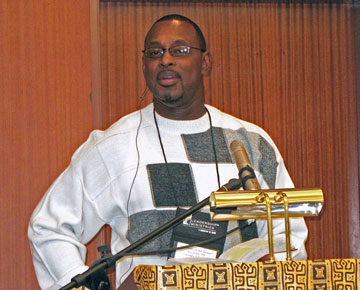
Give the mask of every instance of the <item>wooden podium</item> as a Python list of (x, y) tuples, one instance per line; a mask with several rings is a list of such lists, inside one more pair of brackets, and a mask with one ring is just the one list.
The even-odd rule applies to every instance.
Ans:
[(286, 261), (278, 262), (227, 263), (211, 264), (202, 264), (167, 266), (153, 266), (141, 265), (135, 268), (131, 276), (123, 283), (119, 289), (123, 290), (142, 289), (140, 290), (161, 289), (175, 290), (190, 289), (215, 289), (219, 290), (230, 289), (259, 290), (261, 289), (268, 290), (338, 290), (342, 289), (351, 290), (360, 289), (360, 259), (331, 259), (327, 260)]

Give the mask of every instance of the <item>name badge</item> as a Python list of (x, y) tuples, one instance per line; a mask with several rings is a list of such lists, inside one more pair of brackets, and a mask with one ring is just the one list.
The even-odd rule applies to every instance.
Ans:
[[(211, 221), (209, 212), (198, 212), (184, 219), (182, 223), (175, 227), (173, 230), (171, 242), (171, 247), (179, 247), (189, 245), (218, 237), (227, 233), (228, 221)], [(223, 251), (226, 236), (218, 241), (206, 244), (200, 247), (196, 246), (185, 249), (180, 249), (171, 254), (171, 257), (176, 258), (202, 257), (207, 258), (217, 258)], [(186, 211), (184, 209), (178, 208), (177, 215)]]

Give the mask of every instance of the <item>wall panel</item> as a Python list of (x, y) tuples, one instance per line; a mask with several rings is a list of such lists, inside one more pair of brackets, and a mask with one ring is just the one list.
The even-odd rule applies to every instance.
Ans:
[[(101, 80), (102, 95), (101, 102), (102, 127), (106, 127), (122, 116), (138, 108), (138, 99), (145, 87), (141, 69), (141, 53), (145, 34), (153, 22), (164, 14), (179, 13), (189, 17), (200, 25), (208, 42), (208, 47), (213, 56), (214, 66), (210, 77), (205, 80), (206, 101), (231, 114), (260, 125), (270, 133), (282, 153), (290, 173), (297, 187), (321, 187), (325, 195), (325, 207), (320, 217), (307, 219), (310, 235), (307, 245), (310, 258), (359, 257), (360, 251), (356, 245), (359, 240), (359, 218), (357, 112), (354, 37), (355, 31), (351, 24), (354, 19), (353, 7), (346, 5), (296, 5), (260, 3), (227, 3), (204, 1), (187, 3), (177, 2), (123, 1), (119, 2), (100, 2)], [(144, 103), (152, 102), (149, 94)]]
[(30, 251), (27, 235), (27, 226), (32, 212), (47, 188), (66, 167), (74, 151), (87, 137), (92, 128), (92, 111), (90, 99), (91, 81), (89, 16), (89, 4), (87, 0), (75, 1), (45, 1), (41, 0), (27, 1), (7, 1), (0, 1), (0, 96), (0, 193), (1, 197), (0, 214), (0, 289), (38, 289), (30, 255)]

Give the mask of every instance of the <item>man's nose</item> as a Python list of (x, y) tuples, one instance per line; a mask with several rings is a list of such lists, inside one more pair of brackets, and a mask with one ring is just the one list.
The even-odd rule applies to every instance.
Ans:
[(161, 67), (162, 66), (170, 66), (175, 65), (175, 61), (174, 57), (170, 54), (169, 50), (166, 50), (162, 56), (160, 60)]

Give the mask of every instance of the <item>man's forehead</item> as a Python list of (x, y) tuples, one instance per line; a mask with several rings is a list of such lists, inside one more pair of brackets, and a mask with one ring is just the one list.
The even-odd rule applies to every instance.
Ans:
[(195, 39), (197, 42), (197, 37), (195, 29), (191, 24), (185, 21), (177, 20), (168, 20), (155, 23), (149, 31), (146, 38), (146, 45), (155, 44), (160, 43), (164, 41), (170, 41), (175, 44), (184, 44)]

